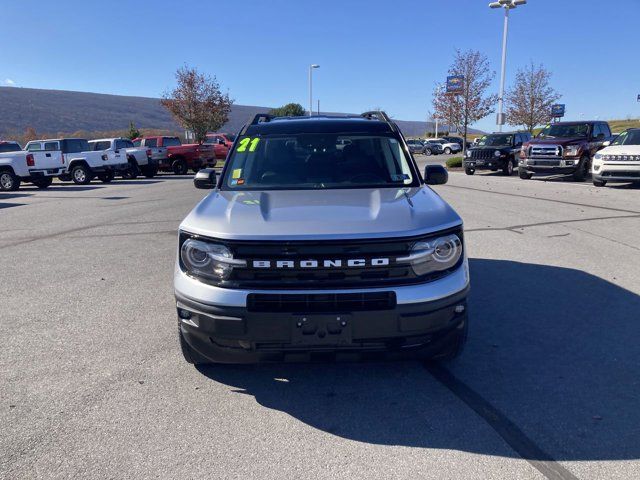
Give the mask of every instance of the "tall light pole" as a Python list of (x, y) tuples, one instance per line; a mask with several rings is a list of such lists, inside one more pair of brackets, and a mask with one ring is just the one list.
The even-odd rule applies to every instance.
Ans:
[(309, 67), (309, 116), (313, 116), (313, 107), (312, 86), (312, 75), (313, 69), (319, 68), (321, 66), (317, 64), (311, 64)]
[(527, 3), (527, 0), (501, 0), (489, 3), (489, 7), (493, 9), (504, 8), (504, 14), (503, 40), (502, 45), (502, 58), (500, 88), (498, 102), (498, 107), (497, 122), (499, 131), (502, 132), (502, 127), (505, 122), (505, 117), (503, 112), (504, 104), (504, 94), (506, 70), (506, 59), (507, 43), (508, 29), (509, 11), (515, 8), (519, 5), (523, 5)]

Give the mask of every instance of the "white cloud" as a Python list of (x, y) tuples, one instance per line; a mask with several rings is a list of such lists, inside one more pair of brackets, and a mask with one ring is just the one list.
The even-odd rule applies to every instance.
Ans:
[(15, 81), (9, 78), (8, 78), (4, 80), (4, 85), (9, 86), (15, 86)]

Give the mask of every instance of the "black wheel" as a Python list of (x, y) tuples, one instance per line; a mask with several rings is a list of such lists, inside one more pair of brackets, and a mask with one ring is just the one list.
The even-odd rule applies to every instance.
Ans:
[(122, 178), (127, 179), (133, 179), (137, 178), (140, 174), (140, 170), (137, 163), (135, 159), (129, 158), (128, 163), (128, 167), (122, 174)]
[(146, 178), (153, 178), (156, 174), (157, 176), (157, 167), (154, 167), (148, 166), (143, 168), (143, 173)]
[(432, 153), (431, 149), (427, 148), (425, 148), (423, 152), (423, 154), (427, 156), (431, 156), (432, 154)]
[(512, 176), (514, 171), (514, 166), (511, 160), (509, 159), (508, 159), (502, 169), (504, 175), (508, 176)]
[(15, 191), (19, 189), (21, 182), (20, 178), (13, 173), (13, 172), (8, 170), (0, 171), (0, 191)]
[(71, 175), (72, 180), (76, 184), (82, 185), (89, 184), (91, 180), (91, 174), (87, 166), (81, 165), (77, 165), (72, 168)]
[(44, 177), (36, 179), (32, 182), (37, 188), (41, 189), (45, 189), (49, 187), (52, 183), (53, 179), (52, 177)]
[(602, 180), (595, 180), (594, 178), (593, 183), (593, 185), (596, 187), (603, 187), (606, 185), (606, 181)]
[(590, 165), (590, 161), (589, 157), (585, 155), (581, 158), (577, 168), (575, 172), (573, 173), (572, 177), (574, 181), (584, 181), (589, 171)]
[(98, 178), (104, 183), (111, 183), (115, 176), (116, 175), (112, 172), (106, 172), (98, 175)]
[(521, 169), (519, 171), (519, 178), (524, 180), (528, 180), (532, 178), (533, 174), (530, 173), (525, 170)]
[(184, 360), (189, 363), (195, 365), (200, 365), (212, 363), (193, 349), (186, 341), (179, 326), (178, 327), (179, 341)]
[(465, 169), (465, 174), (468, 175), (474, 175), (475, 171), (475, 169), (467, 167)]
[(448, 147), (447, 146), (444, 150), (444, 152), (446, 155), (450, 155), (452, 152), (450, 148)]
[(187, 164), (184, 160), (178, 159), (180, 160), (175, 160), (172, 165), (172, 169), (175, 175), (183, 175), (187, 174), (188, 170)]
[(450, 334), (451, 336), (440, 352), (439, 352), (432, 358), (439, 360), (452, 360), (457, 357), (460, 356), (463, 351), (467, 341), (468, 333), (468, 317)]

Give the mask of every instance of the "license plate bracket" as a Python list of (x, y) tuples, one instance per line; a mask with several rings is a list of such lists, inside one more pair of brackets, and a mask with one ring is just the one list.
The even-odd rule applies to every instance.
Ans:
[(343, 346), (352, 344), (352, 327), (351, 316), (347, 314), (333, 314), (321, 315), (314, 314), (310, 315), (295, 315), (292, 320), (291, 344), (299, 346)]

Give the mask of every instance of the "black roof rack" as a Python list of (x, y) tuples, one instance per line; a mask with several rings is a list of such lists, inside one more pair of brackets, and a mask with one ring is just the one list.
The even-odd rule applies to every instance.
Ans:
[(397, 131), (397, 127), (390, 117), (385, 112), (380, 110), (370, 111), (362, 113), (360, 116), (368, 119), (372, 119), (377, 118), (377, 119), (386, 123), (390, 126), (393, 131)]
[[(399, 131), (397, 126), (386, 113), (387, 112), (376, 110), (378, 111), (368, 111), (358, 115), (337, 115), (333, 116), (321, 115), (321, 117), (328, 118), (363, 118), (371, 120), (376, 119), (385, 123), (390, 127), (392, 131)], [(250, 117), (248, 122), (244, 125), (239, 134), (244, 136), (249, 126), (257, 125), (261, 123), (269, 122), (277, 118), (317, 118), (317, 116), (313, 117), (307, 117), (275, 116), (265, 113), (259, 113)]]
[(247, 128), (251, 125), (257, 125), (257, 124), (271, 121), (275, 117), (269, 114), (265, 113), (259, 113), (250, 117), (248, 122), (244, 125), (239, 135), (245, 135)]

